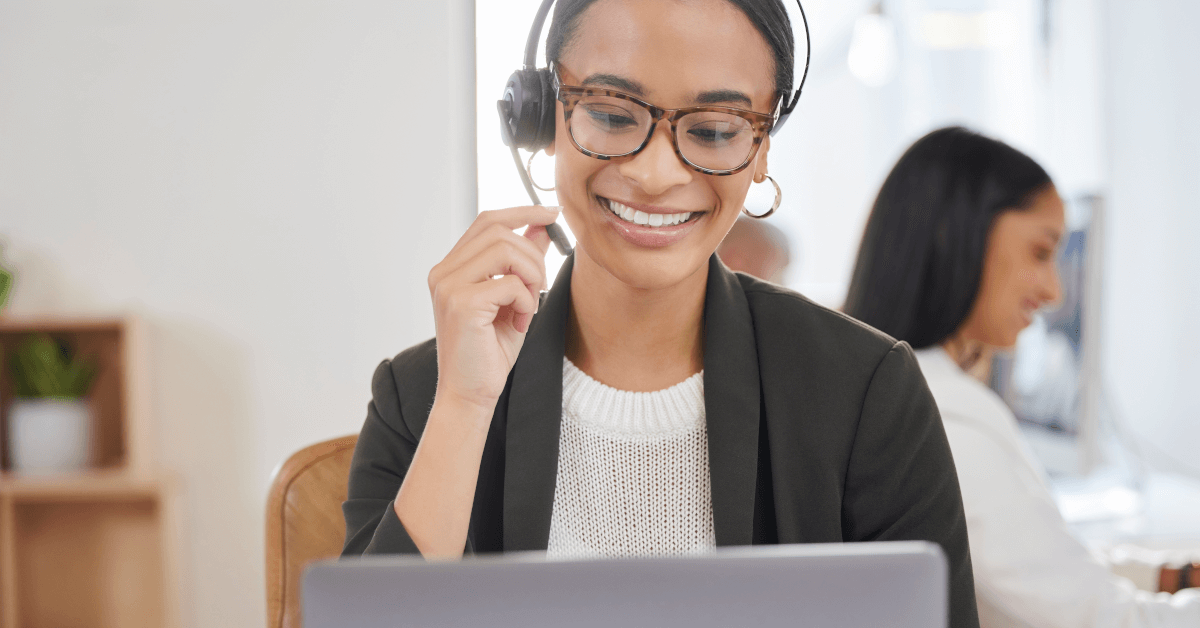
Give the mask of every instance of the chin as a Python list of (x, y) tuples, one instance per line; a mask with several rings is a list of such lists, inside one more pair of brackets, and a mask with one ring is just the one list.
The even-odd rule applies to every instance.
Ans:
[(1019, 334), (1022, 331), (1023, 327), (1005, 332), (1001, 337), (994, 339), (994, 342), (988, 343), (997, 348), (1007, 350), (1011, 350), (1015, 348)]
[(653, 290), (664, 289), (678, 284), (698, 272), (707, 272), (708, 255), (683, 251), (645, 250), (619, 250), (614, 247), (601, 245), (589, 247), (587, 242), (578, 241), (577, 249), (607, 273), (622, 283), (634, 289)]

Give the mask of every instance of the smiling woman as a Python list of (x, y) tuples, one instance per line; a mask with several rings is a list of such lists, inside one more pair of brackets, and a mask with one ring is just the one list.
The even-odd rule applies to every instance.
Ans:
[(977, 625), (970, 564), (957, 479), (940, 419), (908, 346), (780, 287), (730, 272), (713, 254), (743, 208), (749, 186), (767, 181), (770, 135), (792, 94), (794, 44), (786, 9), (780, 0), (567, 0), (557, 6), (548, 39), (548, 85), (556, 107), (542, 147), (556, 161), (556, 193), (577, 244), (547, 296), (544, 260), (549, 243), (545, 227), (560, 214), (540, 206), (484, 211), (429, 277), (438, 335), (380, 364), (350, 480), (345, 554), (412, 553), (441, 557), (473, 552), (544, 550), (559, 556), (617, 556), (695, 553), (726, 545), (927, 539), (941, 544), (950, 562), (952, 626)]
[[(1073, 538), (1045, 484), (1044, 476), (1018, 431), (1016, 419), (996, 394), (966, 372), (992, 349), (1012, 347), (1036, 311), (1061, 297), (1055, 253), (1064, 232), (1064, 206), (1046, 171), (1029, 157), (1005, 144), (956, 126), (931, 132), (906, 151), (882, 185), (866, 227), (845, 311), (911, 343), (938, 404), (961, 480), (983, 626), (1034, 626), (1060, 628), (1109, 625), (1118, 618), (1124, 627), (1195, 626), (1200, 619), (1200, 591), (1155, 596), (1114, 575), (1081, 543)], [(1140, 571), (1153, 572), (1152, 583), (1167, 592), (1196, 585), (1177, 569), (1162, 569), (1162, 565), (1141, 565)]]

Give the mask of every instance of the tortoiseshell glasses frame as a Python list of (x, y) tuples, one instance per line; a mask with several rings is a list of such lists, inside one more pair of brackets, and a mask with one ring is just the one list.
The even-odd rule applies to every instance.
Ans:
[[(743, 170), (751, 163), (776, 120), (776, 115), (722, 106), (697, 106), (674, 109), (661, 108), (621, 91), (561, 84), (558, 67), (551, 69), (552, 83), (558, 101), (563, 104), (564, 118), (572, 144), (583, 154), (597, 159), (604, 160), (636, 155), (648, 145), (660, 121), (665, 120), (670, 124), (672, 147), (678, 158), (691, 168), (704, 174), (721, 176), (735, 174)], [(576, 106), (581, 100), (592, 97), (603, 97), (630, 102), (649, 112), (650, 120), (646, 134), (636, 148), (618, 153), (603, 153), (588, 149), (579, 142), (572, 127), (572, 117)], [(742, 160), (736, 167), (714, 169), (696, 163), (689, 159), (680, 148), (678, 122), (686, 116), (698, 113), (713, 113), (731, 115), (746, 120), (753, 135), (752, 142)]]

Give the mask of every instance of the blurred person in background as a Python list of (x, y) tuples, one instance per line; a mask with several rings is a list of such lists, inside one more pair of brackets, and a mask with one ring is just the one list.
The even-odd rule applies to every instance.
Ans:
[(791, 253), (787, 236), (777, 227), (769, 223), (744, 216), (740, 216), (717, 249), (717, 254), (730, 270), (743, 272), (763, 280), (782, 285), (791, 260)]
[[(1048, 174), (1029, 157), (1003, 143), (955, 126), (931, 132), (907, 150), (883, 183), (868, 220), (845, 306), (845, 312), (913, 346), (938, 404), (960, 477), (967, 518), (981, 626), (1046, 628), (1200, 626), (1200, 590), (1172, 591), (1200, 585), (1200, 570), (1189, 563), (1168, 566), (1123, 556), (1097, 557), (1072, 536), (1049, 491), (1046, 476), (1019, 433), (1015, 417), (995, 393), (967, 373), (980, 366), (992, 349), (1012, 347), (1038, 309), (1061, 298), (1055, 253), (1064, 233), (1064, 206)], [(1113, 560), (1141, 585), (1112, 573)]]

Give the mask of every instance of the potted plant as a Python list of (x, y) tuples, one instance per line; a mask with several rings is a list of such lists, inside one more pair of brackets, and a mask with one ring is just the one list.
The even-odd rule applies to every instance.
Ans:
[[(13, 274), (1, 265), (0, 266), (0, 312), (2, 312), (5, 306), (13, 284)], [(3, 258), (0, 254), (0, 264), (3, 262)]]
[(85, 399), (97, 370), (93, 362), (75, 355), (68, 347), (45, 335), (27, 337), (10, 356), (10, 368), (17, 396), (9, 408), (9, 453), (13, 471), (23, 472), (56, 472), (78, 470), (89, 464), (91, 421), (89, 409)]

